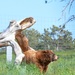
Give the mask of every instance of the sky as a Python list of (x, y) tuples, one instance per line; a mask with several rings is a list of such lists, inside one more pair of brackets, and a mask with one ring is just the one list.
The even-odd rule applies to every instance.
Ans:
[[(19, 21), (19, 20), (29, 17), (33, 17), (36, 21), (36, 23), (30, 28), (33, 28), (40, 32), (41, 33), (45, 32), (44, 31), (44, 28), (49, 28), (53, 26), (51, 25), (55, 25), (58, 26), (64, 24), (64, 22), (66, 22), (71, 15), (75, 14), (75, 3), (74, 5), (75, 1), (73, 4), (69, 13), (68, 7), (63, 13), (63, 14), (62, 16), (62, 11), (69, 0), (66, 0), (62, 2), (59, 1), (61, 0), (47, 0), (48, 2), (49, 3), (45, 3), (45, 0), (3, 0), (1, 1), (0, 2), (0, 32), (1, 32), (7, 28), (9, 24), (10, 21), (13, 20)], [(72, 34), (73, 38), (75, 38), (75, 32), (74, 34), (75, 30), (75, 20), (71, 22), (69, 22), (66, 26), (66, 30), (68, 30), (73, 33)], [(59, 18), (63, 18), (59, 20), (58, 20)]]

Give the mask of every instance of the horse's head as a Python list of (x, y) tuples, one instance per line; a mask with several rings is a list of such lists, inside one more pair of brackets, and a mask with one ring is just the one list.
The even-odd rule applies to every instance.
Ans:
[(14, 20), (10, 21), (10, 23), (7, 29), (6, 30), (10, 32), (14, 32), (18, 30), (22, 30), (28, 28), (33, 25), (36, 21), (35, 22), (34, 18), (30, 17), (28, 18), (26, 18), (22, 20), (17, 22)]
[(18, 23), (21, 27), (22, 30), (28, 28), (34, 24), (36, 22), (34, 18), (30, 17), (29, 17), (27, 18), (26, 18), (18, 22)]
[(7, 32), (12, 33), (15, 32), (17, 30), (21, 29), (21, 25), (18, 24), (17, 21), (13, 20), (11, 21), (10, 22), (8, 28), (4, 31)]
[(35, 18), (29, 17), (24, 19), (20, 21), (18, 21), (18, 22), (14, 20), (10, 21), (9, 25), (5, 31), (0, 34), (0, 39), (1, 39), (9, 35), (10, 35), (18, 30), (23, 30), (33, 25), (36, 21), (33, 19)]

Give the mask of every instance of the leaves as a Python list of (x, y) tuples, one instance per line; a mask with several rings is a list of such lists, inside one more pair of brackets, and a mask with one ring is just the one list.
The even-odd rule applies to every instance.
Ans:
[(37, 50), (42, 49), (47, 49), (45, 50), (49, 49), (50, 51), (50, 49), (54, 50), (58, 50), (62, 49), (66, 50), (67, 49), (74, 49), (75, 45), (75, 41), (74, 43), (72, 36), (72, 33), (67, 30), (65, 30), (65, 25), (61, 25), (57, 27), (57, 26), (54, 25), (50, 28), (44, 29), (44, 33), (40, 34), (37, 30), (33, 29), (26, 30), (23, 32), (27, 37), (29, 40), (29, 45), (33, 48)]

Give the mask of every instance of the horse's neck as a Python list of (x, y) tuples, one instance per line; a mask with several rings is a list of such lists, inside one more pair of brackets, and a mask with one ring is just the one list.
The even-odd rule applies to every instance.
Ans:
[(7, 36), (4, 38), (0, 40), (0, 44), (2, 42), (12, 41), (10, 40), (15, 40), (15, 32), (13, 33), (12, 34)]
[(23, 52), (27, 51), (28, 49), (29, 51), (29, 46), (27, 37), (24, 36), (21, 32), (22, 31), (17, 31), (15, 37), (17, 41)]

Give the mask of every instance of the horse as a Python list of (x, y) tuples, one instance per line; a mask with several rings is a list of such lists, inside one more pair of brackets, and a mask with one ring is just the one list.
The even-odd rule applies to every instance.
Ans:
[[(16, 31), (21, 29), (22, 30), (27, 28), (33, 25), (36, 21), (31, 17), (30, 17), (28, 18), (27, 18), (17, 22), (15, 20), (11, 21), (9, 25), (5, 31), (0, 34), (0, 43), (1, 47), (4, 46), (8, 45), (7, 46), (12, 44), (13, 47), (16, 55), (15, 63), (21, 63), (21, 62), (25, 55), (23, 54), (21, 49), (18, 44), (15, 40), (15, 35)], [(5, 44), (3, 43), (6, 42)], [(7, 43), (8, 44), (6, 44), (6, 43)]]
[(18, 43), (21, 48), (23, 53), (25, 54), (25, 58), (24, 59), (27, 64), (33, 63), (34, 64), (40, 69), (40, 72), (45, 73), (47, 70), (49, 63), (50, 63), (57, 60), (58, 58), (58, 56), (51, 50), (36, 50), (30, 47), (28, 43), (28, 38), (22, 34), (22, 30), (18, 30), (16, 33), (15, 37)]
[(29, 46), (28, 38), (22, 33), (22, 30), (17, 30), (16, 33), (15, 38), (20, 47), (21, 47), (23, 53), (24, 52), (30, 50), (35, 50)]
[(18, 30), (17, 29), (15, 36), (16, 39), (18, 44), (19, 44), (20, 47), (22, 51), (25, 55), (24, 60), (25, 58), (25, 62), (29, 64), (29, 63), (33, 63), (41, 70), (39, 71), (45, 73), (47, 70), (49, 63), (50, 63), (57, 60), (58, 58), (57, 54), (56, 56), (55, 53), (51, 50), (36, 50), (30, 47), (28, 43), (28, 38), (21, 33), (22, 31), (22, 29)]

